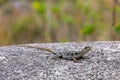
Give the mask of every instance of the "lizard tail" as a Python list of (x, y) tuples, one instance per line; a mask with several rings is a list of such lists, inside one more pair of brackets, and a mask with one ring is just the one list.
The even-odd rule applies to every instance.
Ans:
[(23, 47), (33, 48), (42, 50), (50, 52), (54, 54), (57, 54), (55, 52), (48, 48), (41, 47), (37, 46), (33, 46), (25, 45)]

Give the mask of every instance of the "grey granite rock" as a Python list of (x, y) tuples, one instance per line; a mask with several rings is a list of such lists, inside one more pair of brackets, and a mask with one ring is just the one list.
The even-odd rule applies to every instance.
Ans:
[(98, 41), (94, 42), (91, 41), (87, 42), (82, 42), (76, 43), (78, 42), (57, 43), (37, 44), (39, 43), (30, 44), (26, 44), (29, 45), (36, 46), (40, 46), (49, 48), (53, 50), (68, 49), (81, 49), (85, 46), (91, 46), (92, 48), (92, 49), (89, 53), (84, 56), (86, 58), (81, 59), (76, 63), (72, 62), (74, 61), (60, 59), (54, 60), (52, 59), (51, 61), (51, 56), (52, 58), (53, 54), (46, 51), (35, 49), (34, 48), (22, 47), (21, 45), (17, 45), (11, 46), (0, 47), (0, 80), (120, 80), (120, 43), (118, 40), (117, 42), (111, 41)]

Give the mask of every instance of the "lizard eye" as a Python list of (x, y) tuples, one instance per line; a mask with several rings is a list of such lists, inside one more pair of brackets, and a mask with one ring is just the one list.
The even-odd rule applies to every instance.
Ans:
[(88, 47), (85, 47), (85, 49), (89, 49), (91, 47), (86, 46)]
[(88, 47), (85, 47), (86, 50)]
[(73, 56), (73, 52), (71, 55)]

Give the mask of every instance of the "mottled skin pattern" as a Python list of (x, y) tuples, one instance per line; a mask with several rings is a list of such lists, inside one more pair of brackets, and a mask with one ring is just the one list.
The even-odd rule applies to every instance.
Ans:
[(34, 48), (44, 50), (52, 53), (56, 55), (52, 58), (54, 59), (57, 58), (62, 58), (68, 60), (72, 60), (76, 62), (78, 58), (79, 59), (82, 57), (91, 50), (91, 47), (87, 46), (85, 47), (81, 50), (73, 50), (75, 51), (71, 50), (67, 50), (59, 51), (55, 52), (48, 48), (39, 47), (35, 46), (31, 46), (25, 45), (24, 47)]
[(73, 50), (75, 51), (71, 50), (65, 50), (58, 53), (57, 53), (55, 57), (52, 58), (62, 58), (68, 60), (78, 61), (76, 60), (79, 59), (82, 57), (91, 50), (91, 47), (87, 46), (85, 47), (81, 50)]

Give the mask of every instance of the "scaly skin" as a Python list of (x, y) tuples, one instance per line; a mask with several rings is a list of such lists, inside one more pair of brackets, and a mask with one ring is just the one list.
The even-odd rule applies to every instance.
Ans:
[(75, 61), (76, 63), (77, 59), (79, 59), (89, 52), (91, 49), (92, 48), (87, 46), (85, 47), (81, 50), (73, 50), (75, 51), (71, 50), (64, 50), (63, 52), (59, 53), (60, 55), (56, 57), (60, 57), (64, 59), (71, 60)]
[(38, 49), (50, 52), (56, 55), (57, 56), (52, 57), (55, 58), (62, 58), (68, 60), (74, 60), (72, 61), (76, 62), (78, 58), (79, 59), (82, 57), (91, 50), (91, 47), (87, 46), (85, 47), (81, 50), (74, 50), (76, 51), (70, 50), (64, 50), (59, 52), (58, 50), (57, 53), (48, 48), (41, 47), (35, 46), (24, 45), (23, 47), (35, 48)]

